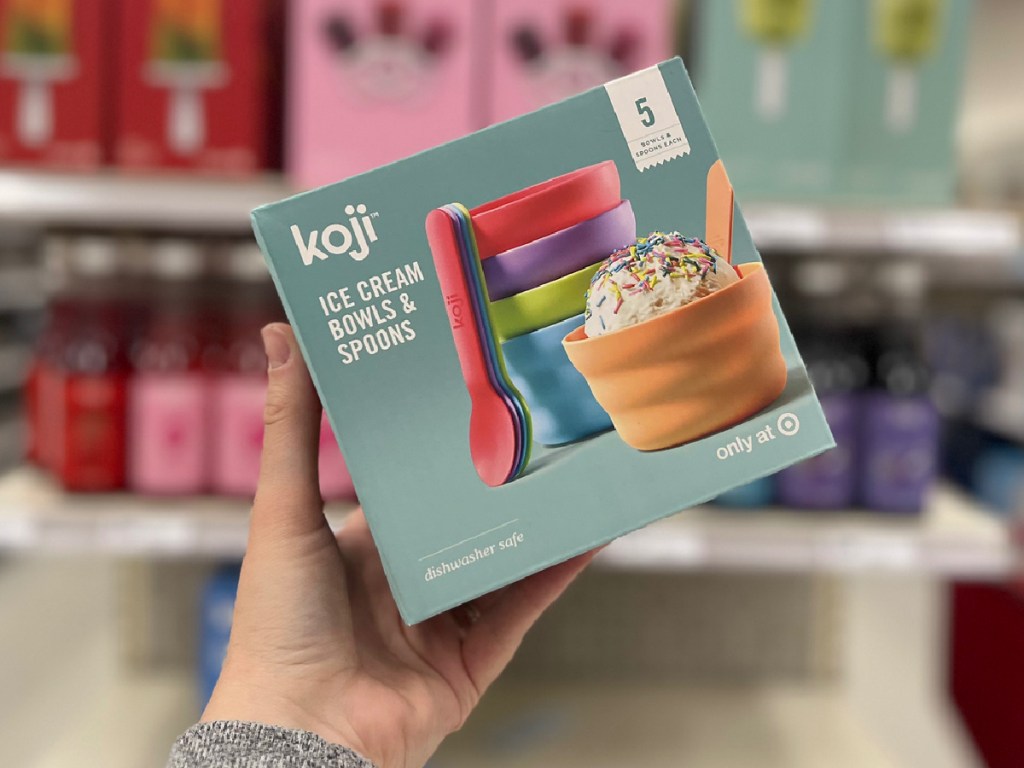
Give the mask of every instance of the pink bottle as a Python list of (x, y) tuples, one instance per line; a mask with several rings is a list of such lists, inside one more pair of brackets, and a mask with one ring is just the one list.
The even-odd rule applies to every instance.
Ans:
[(200, 366), (201, 346), (198, 312), (199, 284), (204, 257), (197, 242), (181, 239), (165, 239), (156, 242), (150, 253), (151, 301), (152, 313), (141, 336), (136, 343), (132, 355), (134, 373), (129, 392), (129, 486), (137, 492), (156, 494), (195, 494), (203, 492), (208, 484), (208, 390), (206, 378)]
[(262, 326), (280, 317), (281, 312), (260, 251), (253, 243), (246, 242), (229, 249), (225, 254), (228, 289), (223, 293), (229, 302), (225, 308), (220, 325), (224, 332), (222, 360), (208, 361), (207, 366), (220, 368), (211, 372), (211, 404), (212, 470), (211, 487), (216, 494), (253, 497), (258, 479), (263, 437), (263, 411), (266, 388), (266, 361), (260, 331)]
[(325, 413), (322, 418), (319, 447), (319, 479), (322, 498), (326, 501), (339, 500), (356, 500), (356, 495), (352, 480), (334, 434)]

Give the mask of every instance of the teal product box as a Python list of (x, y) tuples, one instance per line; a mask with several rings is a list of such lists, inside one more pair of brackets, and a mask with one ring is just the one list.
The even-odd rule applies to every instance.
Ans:
[(955, 131), (962, 90), (971, 17), (971, 0), (875, 0), (869, 3), (848, 3), (855, 35), (847, 88), (851, 101), (841, 193), (845, 199), (881, 203), (948, 204), (954, 201), (956, 177)]
[(868, 6), (867, 2), (843, 0), (716, 0), (698, 4), (695, 43), (697, 88), (708, 121), (737, 190), (743, 200), (815, 200), (835, 194), (840, 185), (846, 147), (850, 54), (853, 44), (850, 22), (851, 6)]
[(831, 447), (832, 437), (749, 233), (681, 60), (675, 59), (391, 165), (255, 210), (254, 228), (356, 486), (402, 617), (417, 622)]

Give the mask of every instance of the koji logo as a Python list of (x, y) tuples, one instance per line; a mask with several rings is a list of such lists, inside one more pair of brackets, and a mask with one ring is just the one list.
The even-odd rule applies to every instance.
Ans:
[(453, 330), (461, 328), (463, 320), (463, 314), (462, 299), (456, 294), (445, 296), (445, 299), (449, 314), (451, 326)]
[(310, 266), (315, 259), (326, 260), (329, 255), (339, 255), (347, 253), (353, 260), (362, 261), (369, 255), (371, 244), (377, 241), (378, 237), (372, 221), (379, 216), (378, 212), (367, 213), (367, 206), (361, 203), (354, 206), (350, 204), (345, 207), (344, 212), (349, 216), (347, 225), (340, 223), (331, 224), (321, 231), (313, 230), (306, 237), (296, 224), (291, 226), (291, 232), (305, 266)]

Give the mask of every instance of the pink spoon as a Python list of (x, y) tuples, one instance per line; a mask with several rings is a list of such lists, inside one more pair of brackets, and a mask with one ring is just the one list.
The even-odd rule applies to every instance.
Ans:
[(517, 462), (517, 418), (504, 398), (491, 384), (485, 342), (481, 337), (472, 299), (463, 269), (454, 223), (444, 211), (434, 209), (426, 219), (426, 231), (442, 291), (464, 380), (472, 402), (470, 425), (470, 453), (475, 468), (482, 481), (492, 487), (500, 486), (509, 480), (515, 471)]

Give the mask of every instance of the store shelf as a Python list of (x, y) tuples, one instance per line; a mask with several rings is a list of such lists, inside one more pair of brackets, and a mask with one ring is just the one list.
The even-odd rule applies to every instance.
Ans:
[[(1015, 554), (1004, 524), (959, 492), (940, 486), (922, 518), (904, 518), (857, 512), (831, 513), (772, 509), (755, 512), (736, 512), (708, 506), (695, 507), (614, 542), (599, 557), (605, 566), (635, 569), (863, 570), (921, 571), (986, 578), (1010, 572), (1015, 567)], [(35, 470), (19, 469), (0, 479), (0, 549), (97, 552), (119, 555), (237, 557), (245, 550), (247, 502), (204, 498), (175, 500), (152, 499), (125, 494), (92, 496), (63, 494)], [(351, 505), (333, 505), (327, 511), (332, 524), (338, 526)]]
[(1009, 441), (1024, 444), (1024, 397), (1011, 387), (990, 392), (979, 401), (973, 421), (980, 427), (999, 437)]
[[(258, 205), (280, 199), (294, 191), (278, 176), (267, 176), (254, 181), (224, 181), (178, 177), (49, 174), (34, 172), (0, 171), (0, 218), (28, 223), (96, 227), (152, 227), (167, 229), (245, 232), (249, 226), (249, 212)], [(858, 209), (792, 204), (751, 204), (743, 208), (754, 240), (762, 250), (812, 251), (823, 250), (880, 250), (955, 257), (1010, 256), (1022, 250), (1021, 216), (1010, 212), (960, 209)]]
[(745, 216), (754, 241), (761, 250), (812, 251), (833, 250), (856, 251), (863, 255), (873, 252), (892, 252), (940, 258), (1014, 257), (1024, 248), (1021, 216), (1013, 212), (948, 208), (873, 208), (821, 207), (790, 204), (753, 204), (744, 208)]
[[(118, 555), (181, 557), (185, 556), (238, 557), (244, 552), (247, 533), (249, 501), (241, 499), (223, 499), (203, 497), (170, 499), (143, 497), (130, 494), (66, 494), (35, 470), (21, 468), (0, 477), (0, 549), (56, 551), (67, 553), (100, 553)], [(334, 526), (340, 525), (345, 514), (353, 508), (352, 504), (333, 504), (328, 507), (328, 516)]]
[(755, 511), (726, 510), (708, 506), (697, 507), (618, 540), (601, 555), (607, 564), (638, 569), (673, 569), (705, 567), (723, 569), (857, 571), (905, 571), (980, 578), (994, 577), (1014, 571), (1018, 560), (1006, 524), (962, 492), (942, 484), (934, 490), (924, 513), (919, 516), (890, 515), (853, 510), (842, 512), (772, 508)]
[(0, 171), (0, 219), (28, 225), (57, 225), (77, 227), (155, 228), (162, 230), (225, 232), (247, 232), (249, 227), (249, 213), (254, 208), (287, 195), (289, 191), (278, 177), (271, 176), (253, 181), (228, 181), (168, 176), (162, 177), (108, 174), (96, 175), (80, 175), (9, 171)]

